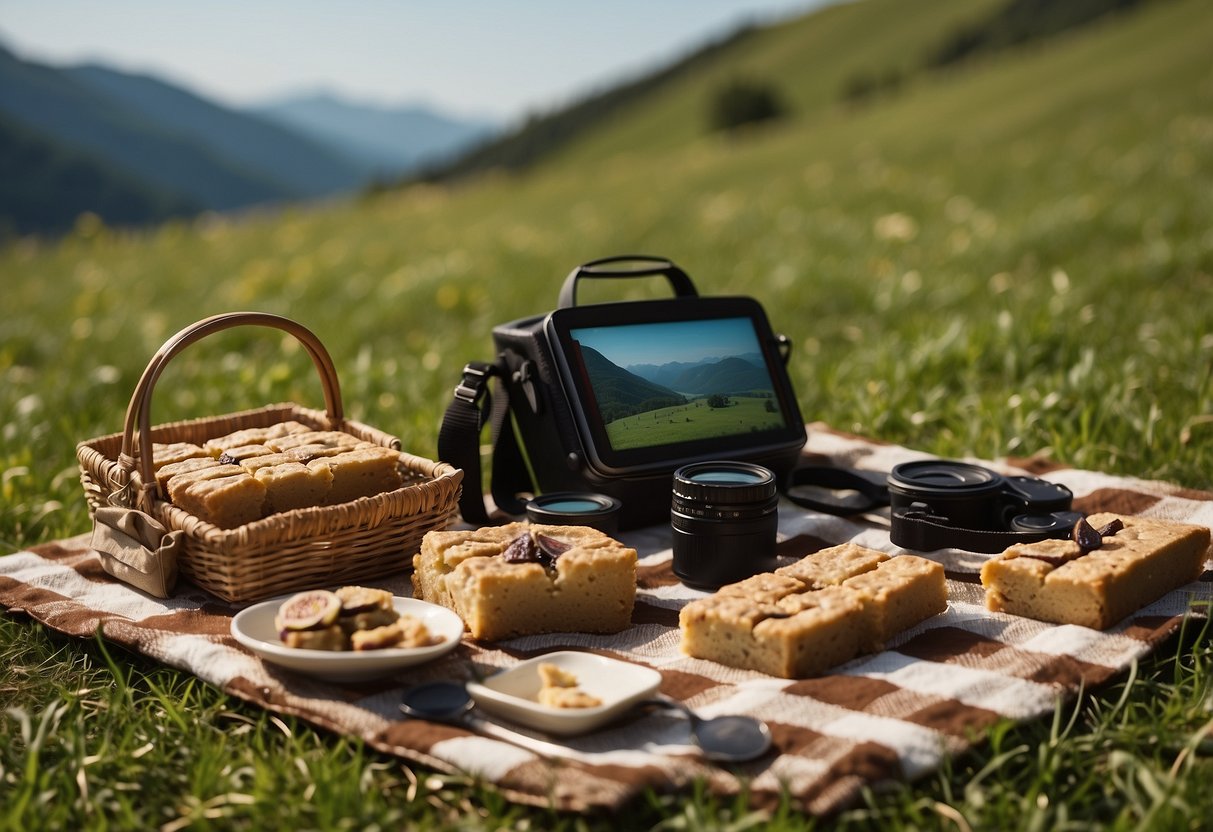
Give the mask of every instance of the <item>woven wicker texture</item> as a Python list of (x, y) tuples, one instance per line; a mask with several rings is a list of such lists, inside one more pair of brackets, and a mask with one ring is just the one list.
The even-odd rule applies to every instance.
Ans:
[[(80, 442), (77, 449), (82, 484), (91, 512), (106, 504), (141, 508), (172, 530), (185, 532), (179, 567), (181, 574), (226, 601), (249, 602), (309, 587), (366, 580), (405, 569), (425, 532), (448, 525), (456, 513), (463, 472), (449, 465), (400, 451), (400, 440), (370, 426), (344, 418), (336, 374), (327, 352), (312, 333), (293, 321), (264, 313), (232, 313), (203, 320), (174, 335), (149, 362), (128, 406), (123, 432)], [(200, 443), (241, 429), (266, 427), (292, 420), (317, 430), (335, 430), (399, 452), (403, 487), (338, 505), (303, 508), (275, 514), (233, 529), (221, 529), (164, 500), (157, 490), (151, 464), (152, 443)], [(325, 412), (287, 403), (225, 415), (151, 426), (150, 409), (156, 380), (170, 360), (195, 341), (222, 330), (243, 325), (265, 326), (289, 332), (304, 344), (318, 369), (325, 392)]]

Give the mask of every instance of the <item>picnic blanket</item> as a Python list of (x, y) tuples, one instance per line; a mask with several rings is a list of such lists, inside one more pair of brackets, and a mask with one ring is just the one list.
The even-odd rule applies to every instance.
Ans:
[[(376, 750), (445, 772), (468, 772), (492, 783), (513, 801), (573, 810), (618, 808), (646, 789), (674, 791), (699, 779), (719, 795), (748, 789), (755, 805), (774, 804), (785, 791), (806, 812), (828, 813), (852, 803), (863, 787), (920, 777), (981, 739), (984, 730), (1001, 719), (1026, 720), (1050, 713), (1080, 690), (1110, 679), (1172, 635), (1194, 607), (1207, 609), (1213, 594), (1210, 576), (1175, 591), (1107, 631), (1057, 625), (986, 611), (977, 572), (986, 557), (949, 549), (927, 554), (945, 565), (949, 596), (948, 611), (903, 634), (878, 654), (861, 657), (817, 678), (786, 680), (690, 658), (679, 652), (678, 611), (701, 593), (684, 587), (672, 574), (669, 528), (654, 528), (620, 536), (641, 553), (633, 627), (617, 635), (555, 634), (519, 638), (499, 643), (464, 642), (445, 657), (377, 681), (354, 684), (325, 683), (264, 664), (234, 641), (228, 630), (235, 608), (189, 585), (164, 602), (115, 582), (103, 572), (85, 534), (0, 558), (0, 604), (74, 637), (92, 637), (98, 629), (108, 639), (193, 674), (238, 698), (276, 713), (291, 714), (333, 732), (360, 737)], [(705, 761), (691, 741), (687, 721), (666, 713), (636, 713), (589, 735), (558, 740), (499, 723), (505, 733), (404, 718), (398, 708), (403, 690), (425, 681), (481, 677), (533, 656), (562, 648), (590, 651), (654, 667), (662, 673), (661, 692), (708, 716), (744, 712), (768, 722), (775, 748), (757, 761), (721, 766)], [(1213, 526), (1213, 495), (1172, 485), (1026, 462), (972, 460), (1007, 473), (1043, 473), (1074, 491), (1077, 510), (1136, 514)], [(902, 551), (888, 541), (887, 514), (846, 519), (781, 505), (779, 554), (788, 560), (848, 540), (895, 555)], [(882, 471), (924, 454), (811, 425), (805, 452), (808, 461)], [(381, 585), (399, 594), (410, 594), (407, 575), (398, 575)]]

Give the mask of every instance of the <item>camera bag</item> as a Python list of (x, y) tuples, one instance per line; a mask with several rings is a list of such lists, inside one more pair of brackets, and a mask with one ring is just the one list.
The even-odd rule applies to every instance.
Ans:
[[(563, 379), (544, 313), (495, 326), (492, 333), (496, 357), (491, 361), (468, 361), (444, 415), (438, 442), (438, 457), (466, 472), (460, 508), (465, 523), (484, 524), (492, 521), (479, 486), (482, 482), (480, 435), (488, 424), (492, 451), (489, 491), (496, 508), (507, 515), (525, 515), (527, 499), (536, 494), (567, 491), (606, 494), (623, 502), (619, 526), (626, 529), (669, 520), (673, 470), (692, 459), (670, 459), (667, 464), (634, 471), (604, 471), (593, 463), (593, 448), (587, 448), (578, 421), (576, 394)], [(664, 277), (674, 291), (674, 302), (709, 303), (715, 299), (701, 299), (689, 276), (669, 260), (644, 256), (621, 256), (592, 261), (576, 268), (566, 277), (559, 294), (558, 309), (576, 308), (578, 283), (587, 279)], [(794, 467), (805, 439), (804, 428), (785, 370), (791, 343), (781, 334), (762, 348), (771, 356), (767, 368), (781, 393), (781, 407), (786, 411), (787, 433), (774, 448), (769, 444), (732, 453), (728, 457), (767, 466), (781, 478)], [(637, 301), (627, 306), (637, 308), (670, 301)]]

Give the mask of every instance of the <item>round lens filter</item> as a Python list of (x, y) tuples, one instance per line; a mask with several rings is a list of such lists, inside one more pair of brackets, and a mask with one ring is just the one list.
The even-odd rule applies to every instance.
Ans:
[(527, 518), (532, 523), (552, 525), (577, 525), (593, 527), (609, 535), (616, 534), (622, 502), (607, 495), (585, 492), (552, 492), (535, 497), (527, 502)]

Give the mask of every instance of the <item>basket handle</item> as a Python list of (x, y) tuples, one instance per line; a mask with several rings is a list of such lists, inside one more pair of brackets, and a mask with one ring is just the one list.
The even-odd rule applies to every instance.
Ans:
[(120, 455), (116, 496), (126, 491), (136, 460), (132, 453), (137, 425), (139, 447), (138, 464), (143, 486), (135, 502), (147, 512), (157, 492), (156, 481), (152, 467), (151, 403), (155, 385), (163, 370), (173, 358), (190, 345), (212, 334), (238, 326), (253, 325), (279, 329), (295, 337), (308, 351), (321, 379), (330, 428), (335, 428), (345, 420), (337, 375), (329, 353), (317, 337), (303, 325), (282, 316), (259, 312), (235, 312), (216, 315), (187, 326), (168, 339), (147, 365), (135, 389), (127, 409)]

